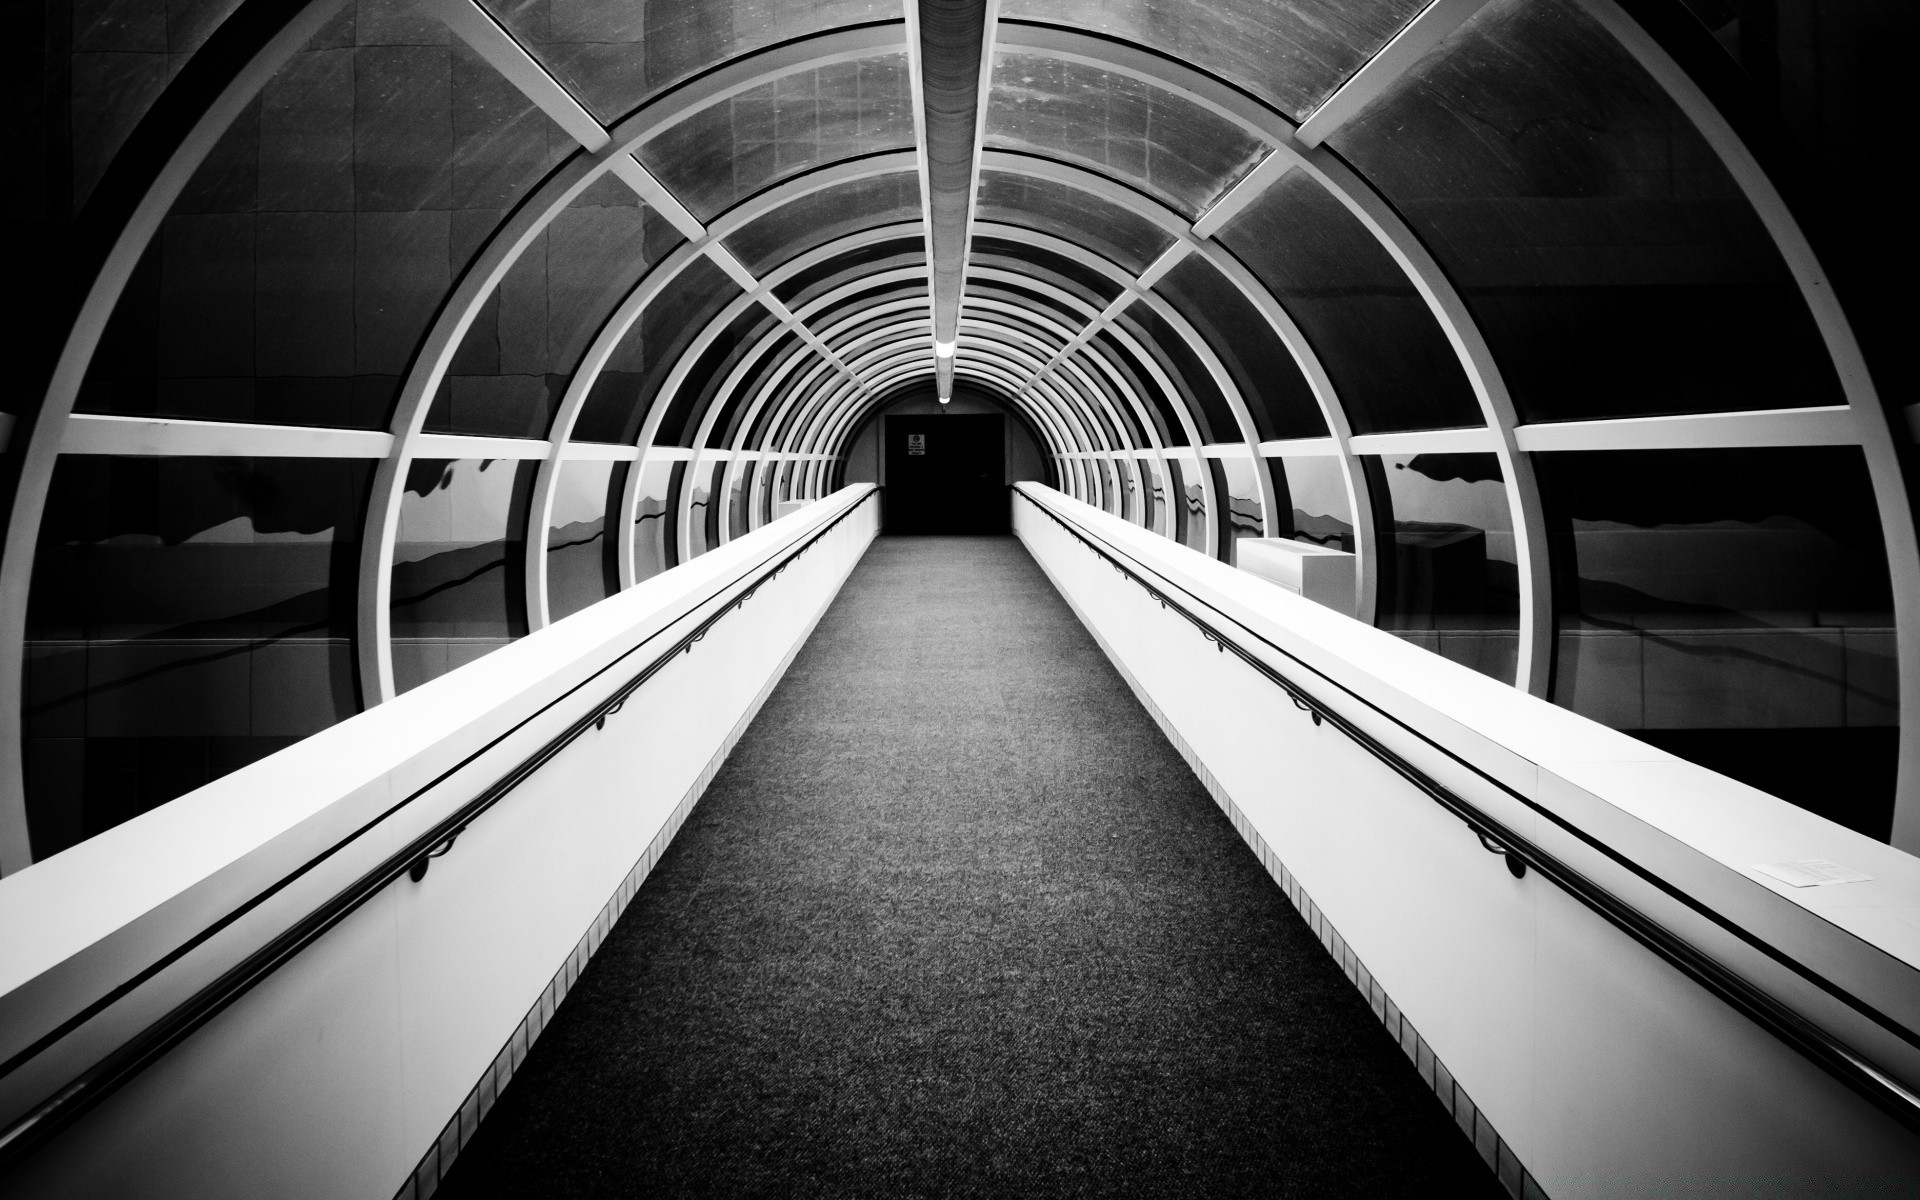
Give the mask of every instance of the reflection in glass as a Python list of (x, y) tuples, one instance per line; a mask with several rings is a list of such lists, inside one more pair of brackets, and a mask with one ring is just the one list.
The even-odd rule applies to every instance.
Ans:
[(400, 512), (392, 580), (392, 630), (396, 687), (403, 692), (444, 674), (526, 633), (525, 584), (525, 532), (537, 462), (530, 460), (416, 460), (410, 464)]
[(615, 309), (654, 264), (680, 242), (679, 234), (652, 210), (645, 208), (627, 185), (609, 174), (587, 189), (534, 238), (475, 317), (458, 350), (427, 419), (427, 431), (487, 436), (540, 438), (547, 435), (551, 419), (585, 351)]
[(608, 514), (616, 509), (624, 490), (627, 462), (563, 460), (556, 480), (548, 539), (547, 563), (549, 616), (556, 621), (614, 594), (619, 589), (617, 546), (605, 534)]
[(771, 45), (849, 25), (901, 19), (899, 6), (886, 0), (673, 0), (640, 4), (630, 0), (484, 0), (484, 6), (604, 123), (611, 123), (672, 85), (730, 58)]
[(1199, 472), (1205, 468), (1202, 462), (1190, 459), (1169, 458), (1168, 465), (1173, 475), (1172, 488), (1176, 521), (1175, 539), (1195, 550), (1205, 551), (1208, 514), (1204, 488), (1199, 479)]
[(1235, 456), (1207, 460), (1213, 470), (1216, 491), (1224, 507), (1220, 544), (1222, 559), (1230, 563), (1238, 562), (1234, 543), (1240, 538), (1264, 536), (1263, 512), (1264, 507), (1258, 481), (1259, 459)]
[(1377, 624), (1405, 639), (1497, 679), (1512, 682), (1518, 655), (1519, 578), (1510, 511), (1496, 455), (1476, 454), (1362, 456), (1369, 477), (1380, 541)]
[(1140, 459), (1145, 485), (1140, 522), (1145, 528), (1163, 532), (1163, 520), (1167, 513), (1167, 488), (1157, 459)]
[(1217, 238), (1261, 280), (1298, 325), (1328, 373), (1355, 434), (1482, 425), (1481, 410), (1451, 344), (1406, 274), (1359, 220), (1305, 171), (1294, 171), (1282, 177), (1222, 229)]
[(1853, 447), (1804, 448), (1555, 453), (1535, 455), (1555, 553), (1558, 648), (1553, 698), (1558, 703), (1877, 837), (1889, 835), (1898, 706), (1891, 590), (1881, 529), (1862, 453)]
[(1524, 422), (1837, 404), (1844, 400), (1812, 320), (1765, 228), (1707, 142), (1670, 97), (1575, 0), (1495, 0), (1329, 142), (1402, 212), (1458, 285), (1492, 347)]
[(120, 300), (77, 400), (81, 411), (233, 421), (385, 429), (407, 365), (449, 288), (498, 221), (574, 145), (532, 102), (464, 45), (447, 43), (445, 27), (396, 3), (370, 1), (347, 7), (277, 71), (207, 155), (158, 229)]
[(63, 456), (56, 467), (42, 523), (27, 611), (22, 725), (28, 819), (34, 856), (44, 858), (276, 751), (357, 711), (352, 644), (359, 538), (372, 463), (359, 460)]
[(1337, 459), (1331, 456), (1289, 456), (1269, 461), (1275, 466), (1276, 481), (1283, 480), (1291, 511), (1290, 527), (1284, 535), (1297, 540), (1330, 547), (1351, 553), (1355, 551), (1353, 514), (1345, 478)]
[(1126, 75), (1085, 64), (1035, 54), (997, 53), (985, 129), (987, 147), (1036, 154), (1084, 165), (1155, 195), (1192, 221), (1257, 163), (1268, 149), (1265, 143), (1189, 100)]
[(729, 485), (727, 537), (730, 539), (742, 536), (749, 530), (750, 505), (758, 463), (751, 461), (734, 464), (732, 478)]
[(686, 523), (689, 541), (682, 561), (688, 561), (718, 546), (717, 506), (713, 493), (719, 485), (721, 472), (725, 462), (708, 457), (694, 464), (688, 502), (689, 517)]
[(676, 535), (672, 519), (672, 500), (677, 495), (686, 463), (649, 458), (643, 466), (637, 490), (633, 519), (635, 581), (639, 582), (665, 571), (679, 561), (674, 543)]

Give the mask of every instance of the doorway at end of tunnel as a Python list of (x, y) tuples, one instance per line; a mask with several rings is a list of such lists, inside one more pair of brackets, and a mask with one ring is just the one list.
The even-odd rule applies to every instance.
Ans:
[(1009, 530), (1009, 503), (1006, 490), (1004, 418), (998, 414), (940, 414), (920, 416), (889, 416), (885, 418), (885, 532), (889, 534), (1003, 534)]

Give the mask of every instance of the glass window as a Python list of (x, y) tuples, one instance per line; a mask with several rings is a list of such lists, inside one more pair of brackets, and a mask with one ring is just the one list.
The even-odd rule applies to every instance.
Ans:
[[(1083, 245), (1137, 275), (1173, 244), (1174, 236), (1137, 213), (1094, 194), (1053, 181), (992, 170), (981, 171), (975, 219), (1026, 227)], [(975, 237), (976, 250), (982, 239)]]
[(1322, 362), (1355, 433), (1480, 426), (1481, 410), (1452, 346), (1406, 275), (1360, 221), (1304, 171), (1285, 174), (1219, 232), (1217, 239), (1246, 264), (1291, 315)]
[(668, 406), (655, 435), (655, 444), (690, 446), (698, 433), (703, 416), (723, 383), (743, 357), (779, 326), (778, 320), (760, 303), (751, 303), (730, 322), (692, 364), (675, 393), (665, 401)]
[(1764, 228), (1715, 154), (1668, 96), (1574, 0), (1496, 0), (1330, 141), (1400, 209), (1459, 286), (1495, 353), (1523, 420), (1537, 421), (1835, 404), (1844, 402), (1810, 316)]
[(1177, 524), (1176, 539), (1190, 548), (1204, 552), (1206, 548), (1206, 527), (1208, 515), (1204, 488), (1200, 481), (1199, 471), (1206, 469), (1201, 461), (1169, 458), (1168, 464), (1173, 474), (1173, 486)]
[(688, 524), (690, 539), (683, 561), (697, 557), (718, 545), (717, 516), (719, 506), (715, 501), (714, 492), (720, 482), (720, 474), (726, 463), (721, 460), (706, 458), (693, 465), (688, 504), (690, 514)]
[(616, 511), (623, 495), (628, 463), (607, 461), (563, 460), (556, 480), (548, 538), (547, 562), (549, 615), (556, 621), (613, 595), (619, 588), (617, 544), (606, 535), (608, 513)]
[(1877, 837), (1889, 836), (1899, 712), (1891, 592), (1881, 528), (1862, 453), (1851, 447), (1573, 452), (1534, 455), (1555, 549), (1558, 647), (1553, 693), (1555, 702)]
[(1156, 460), (1142, 457), (1139, 462), (1142, 483), (1141, 500), (1138, 515), (1138, 523), (1150, 530), (1158, 530), (1166, 505), (1166, 489)]
[(1198, 254), (1186, 258), (1154, 285), (1195, 327), (1226, 368), (1246, 402), (1261, 440), (1325, 436), (1327, 429), (1318, 404), (1296, 362), (1271, 325), (1229, 279)]
[(1353, 553), (1355, 549), (1353, 515), (1345, 480), (1337, 458), (1329, 456), (1290, 456), (1269, 460), (1275, 467), (1276, 483), (1284, 483), (1284, 494), (1291, 511), (1290, 522), (1284, 536)]
[(911, 172), (898, 172), (834, 185), (799, 198), (752, 221), (722, 241), (756, 276), (763, 276), (782, 263), (852, 233), (899, 222), (920, 220), (922, 216), (917, 175)]
[(741, 537), (749, 530), (750, 506), (758, 463), (749, 461), (735, 465), (733, 476), (729, 485), (728, 510), (728, 539)]
[(1269, 149), (1266, 144), (1191, 101), (1133, 78), (1086, 65), (1034, 54), (997, 53), (986, 121), (986, 146), (1074, 162), (1142, 189), (1193, 220), (1255, 165)]
[(711, 106), (674, 125), (641, 146), (636, 156), (704, 223), (742, 199), (790, 176), (844, 159), (915, 146), (915, 130), (905, 54), (839, 63), (788, 75)]
[[(103, 3), (64, 5), (51, 11), (54, 20), (71, 22), (68, 69), (73, 211), (79, 211), (120, 148), (165, 89), (176, 70), (239, 5), (239, 0), (175, 0), (173, 4)], [(321, 45), (351, 44), (351, 16), (336, 18)], [(43, 37), (45, 41), (57, 46), (67, 38)], [(58, 78), (60, 73), (48, 69), (45, 77)]]
[(1259, 472), (1265, 468), (1261, 459), (1234, 456), (1208, 460), (1213, 469), (1216, 491), (1224, 506), (1220, 543), (1224, 561), (1238, 562), (1233, 542), (1241, 538), (1259, 538), (1264, 536), (1264, 503), (1259, 486)]
[(1194, 64), (1256, 93), (1297, 120), (1303, 118), (1397, 32), (1423, 6), (1420, 0), (1371, 0), (1363, 5), (1333, 0), (1211, 0), (1008, 0), (1001, 17), (1073, 25), (1148, 46), (1179, 61)]
[(1185, 404), (1206, 443), (1236, 443), (1244, 440), (1242, 430), (1215, 378), (1192, 347), (1175, 328), (1144, 303), (1136, 302), (1121, 311), (1114, 324), (1130, 332), (1137, 342), (1158, 358), (1162, 369), (1181, 396), (1168, 398), (1172, 402)]
[(630, 0), (483, 0), (484, 6), (604, 123), (611, 123), (671, 85), (727, 60), (768, 46), (844, 26), (901, 19), (900, 7), (888, 0), (675, 0), (640, 4)]
[[(811, 359), (814, 353), (795, 333), (785, 332), (770, 335), (768, 339), (748, 349), (757, 352), (757, 359), (745, 372), (725, 402), (727, 408), (713, 424), (707, 446), (726, 447), (734, 444), (740, 432), (739, 428), (755, 398), (778, 369), (796, 354), (805, 354)], [(769, 406), (763, 404), (754, 417), (757, 422), (767, 418)], [(747, 444), (759, 444), (750, 438)], [(792, 379), (791, 370), (785, 378)]]
[(525, 582), (525, 532), (537, 462), (497, 460), (416, 460), (411, 463), (402, 500), (394, 557), (391, 620), (396, 688), (406, 692), (527, 633)]
[(56, 465), (43, 520), (27, 614), (23, 719), (26, 799), (33, 854), (42, 859), (271, 753), (358, 711), (352, 645), (359, 539), (372, 463), (363, 460), (63, 456)]
[(1048, 250), (1003, 239), (976, 235), (971, 244), (972, 261), (1044, 279), (1048, 273), (1059, 278), (1046, 280), (1072, 293), (1095, 309), (1102, 309), (1121, 293), (1122, 285), (1105, 275)]
[(360, 5), (357, 21), (331, 23), (279, 70), (215, 146), (158, 230), (120, 301), (78, 397), (81, 411), (286, 424), (386, 428), (403, 373), (450, 286), (505, 212), (573, 146), (555, 126), (500, 75), (462, 45), (422, 44), (418, 18), (380, 19), (383, 6)]
[(1419, 645), (1504, 682), (1513, 681), (1518, 651), (1519, 578), (1510, 511), (1497, 458), (1492, 453), (1364, 456), (1379, 532), (1377, 625)]
[[(822, 295), (867, 274), (875, 274), (901, 267), (917, 265), (925, 267), (924, 239), (917, 235), (909, 238), (897, 238), (852, 250), (796, 273), (774, 287), (775, 295), (795, 311)], [(829, 319), (824, 315), (814, 318), (815, 325), (824, 324)]]
[(637, 491), (633, 520), (635, 544), (635, 569), (636, 583), (666, 570), (677, 562), (676, 533), (672, 523), (672, 501), (677, 494), (686, 463), (651, 459), (644, 464)]
[(608, 318), (654, 264), (681, 242), (680, 236), (618, 179), (608, 174), (578, 197), (525, 249), (478, 314), (460, 345), (425, 424), (428, 431), (487, 436), (544, 438), (579, 361)]
[(1086, 351), (1076, 351), (1089, 373), (1109, 383), (1115, 382), (1100, 365), (1110, 368), (1131, 391), (1156, 422), (1164, 446), (1183, 446), (1189, 444), (1186, 428), (1172, 407), (1179, 402), (1156, 385), (1133, 354), (1108, 333), (1103, 331), (1088, 339)]
[(576, 423), (571, 440), (634, 445), (658, 392), (692, 341), (742, 290), (717, 266), (704, 256), (691, 261), (642, 311), (595, 380)]

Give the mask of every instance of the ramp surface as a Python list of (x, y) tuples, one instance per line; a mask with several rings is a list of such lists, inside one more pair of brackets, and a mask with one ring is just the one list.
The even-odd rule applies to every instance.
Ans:
[(878, 540), (454, 1167), (440, 1196), (921, 1195), (1503, 1195), (1491, 1175), (1017, 540), (927, 537)]

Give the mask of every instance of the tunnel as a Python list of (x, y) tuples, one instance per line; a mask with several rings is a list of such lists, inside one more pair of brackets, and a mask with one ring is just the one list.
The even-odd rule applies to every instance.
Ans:
[(27, 1196), (1478, 1194), (1493, 1196), (1906, 1194), (1920, 1181), (1920, 863), (1920, 638), (1909, 196), (1895, 58), (1920, 19), (1892, 0), (46, 0), (15, 7), (7, 76), (15, 382), (0, 410), (0, 1194)]

